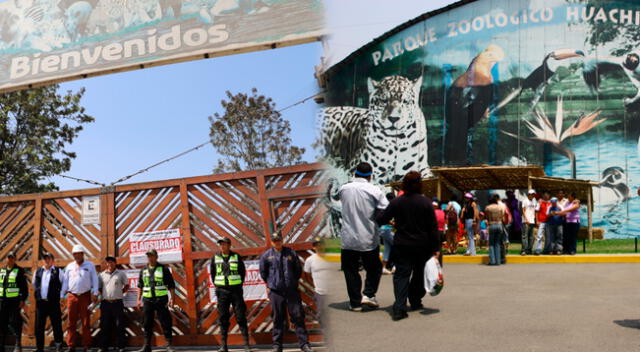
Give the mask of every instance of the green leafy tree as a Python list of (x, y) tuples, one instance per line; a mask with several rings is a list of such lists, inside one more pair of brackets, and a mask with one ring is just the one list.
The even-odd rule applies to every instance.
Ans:
[(233, 95), (227, 90), (227, 100), (222, 100), (221, 104), (225, 111), (223, 115), (217, 113), (209, 117), (211, 143), (221, 156), (214, 169), (214, 173), (231, 172), (293, 165), (302, 163), (302, 159), (305, 149), (293, 145), (290, 136), (291, 129), (289, 121), (283, 119), (272, 99), (258, 94), (257, 88), (253, 88), (250, 95), (242, 93)]
[(11, 194), (43, 192), (58, 190), (57, 186), (51, 182), (44, 182), (44, 178), (64, 173), (70, 169), (72, 159), (77, 156), (67, 149), (83, 128), (83, 124), (92, 122), (94, 118), (86, 114), (84, 108), (79, 104), (85, 90), (83, 89), (75, 93), (69, 91), (64, 94), (58, 92), (58, 84), (39, 88), (19, 91), (0, 95), (0, 194)]

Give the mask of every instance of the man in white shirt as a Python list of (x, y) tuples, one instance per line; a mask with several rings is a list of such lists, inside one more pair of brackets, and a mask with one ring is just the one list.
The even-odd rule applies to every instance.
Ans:
[(316, 237), (312, 243), (314, 253), (305, 260), (304, 269), (303, 269), (305, 273), (310, 274), (315, 290), (314, 298), (318, 312), (318, 318), (323, 328), (326, 321), (324, 318), (324, 306), (328, 293), (328, 285), (332, 270), (330, 265), (319, 253), (321, 249), (321, 239)]
[[(379, 227), (374, 221), (376, 213), (387, 208), (388, 202), (382, 190), (370, 183), (372, 175), (372, 166), (363, 162), (356, 167), (355, 176), (352, 181), (340, 187), (339, 196), (342, 204), (341, 265), (345, 278), (350, 302), (349, 309), (353, 311), (362, 311), (362, 304), (375, 309), (379, 306), (375, 297), (379, 284), (382, 272), (382, 265), (379, 255)], [(362, 279), (358, 273), (361, 261), (366, 273), (364, 291), (362, 291)]]
[(68, 311), (67, 344), (69, 347), (69, 352), (74, 352), (76, 345), (76, 337), (77, 333), (76, 328), (78, 319), (82, 320), (82, 343), (84, 352), (87, 352), (91, 344), (90, 317), (90, 312), (88, 308), (91, 302), (96, 303), (99, 290), (99, 286), (97, 274), (94, 266), (91, 262), (85, 261), (84, 257), (85, 249), (80, 245), (74, 245), (72, 252), (74, 257), (74, 261), (68, 264), (64, 271), (62, 289), (62, 293), (66, 294)]
[(526, 255), (532, 253), (533, 240), (533, 235), (534, 229), (536, 222), (536, 216), (537, 201), (534, 196), (535, 196), (535, 190), (529, 190), (527, 195), (527, 199), (521, 202), (522, 212), (523, 229), (522, 234), (522, 244), (521, 255)]
[(128, 279), (125, 273), (117, 269), (116, 264), (116, 257), (109, 256), (104, 259), (107, 265), (107, 269), (99, 274), (99, 284), (101, 296), (101, 301), (100, 308), (101, 312), (100, 317), (100, 326), (102, 335), (100, 352), (108, 352), (111, 338), (111, 332), (115, 327), (116, 335), (116, 343), (119, 352), (125, 352), (125, 333), (124, 310), (123, 298), (124, 294), (129, 288)]
[(63, 336), (60, 302), (64, 295), (62, 291), (63, 274), (63, 270), (54, 266), (54, 260), (53, 255), (49, 253), (43, 254), (44, 265), (38, 268), (32, 278), (32, 286), (33, 284), (36, 300), (36, 317), (35, 322), (36, 352), (44, 352), (44, 343), (45, 329), (47, 317), (49, 317), (54, 335), (54, 340), (56, 348), (56, 352), (61, 352), (61, 347)]

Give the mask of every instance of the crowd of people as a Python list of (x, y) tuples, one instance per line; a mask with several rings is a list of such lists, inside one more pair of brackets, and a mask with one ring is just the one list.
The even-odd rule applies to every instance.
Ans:
[[(43, 265), (37, 268), (31, 278), (36, 300), (35, 321), (36, 352), (44, 352), (46, 323), (48, 318), (53, 331), (56, 352), (63, 351), (62, 302), (66, 303), (68, 314), (66, 352), (74, 352), (79, 345), (87, 352), (92, 343), (91, 316), (93, 309), (99, 305), (101, 334), (99, 341), (99, 352), (107, 352), (111, 346), (122, 352), (126, 349), (124, 296), (129, 289), (129, 281), (124, 271), (118, 269), (116, 258), (112, 256), (105, 257), (105, 270), (98, 274), (94, 263), (85, 259), (85, 250), (82, 245), (75, 245), (72, 249), (73, 261), (64, 268), (56, 267), (52, 253), (43, 253)], [(282, 352), (286, 318), (294, 325), (301, 352), (312, 352), (305, 325), (304, 312), (298, 286), (303, 273), (307, 273), (314, 284), (316, 302), (320, 308), (327, 290), (326, 285), (330, 267), (315, 254), (307, 258), (303, 267), (296, 251), (283, 245), (283, 238), (279, 232), (270, 237), (271, 247), (260, 256), (259, 273), (264, 282), (272, 310), (273, 325), (272, 330), (273, 352)], [(228, 352), (227, 341), (232, 311), (242, 334), (245, 351), (251, 351), (243, 289), (246, 271), (242, 258), (231, 250), (231, 239), (223, 238), (218, 241), (220, 250), (211, 257), (210, 274), (215, 290), (221, 339), (218, 352)], [(137, 305), (143, 312), (144, 345), (136, 352), (150, 352), (156, 315), (162, 328), (166, 344), (166, 352), (173, 352), (173, 325), (170, 310), (174, 308), (175, 284), (171, 270), (158, 262), (158, 252), (152, 248), (146, 252), (147, 264), (139, 271)], [(0, 271), (0, 352), (5, 352), (5, 340), (9, 332), (9, 325), (15, 336), (14, 352), (22, 352), (22, 337), (23, 321), (21, 313), (29, 294), (28, 282), (24, 269), (17, 265), (15, 252), (9, 252)], [(315, 238), (312, 245), (316, 251), (321, 240)], [(82, 327), (80, 337), (77, 331), (78, 319)], [(115, 344), (111, 336), (115, 332)]]
[[(376, 295), (382, 274), (393, 274), (395, 300), (392, 312), (392, 320), (406, 319), (408, 309), (414, 310), (423, 308), (422, 299), (426, 293), (424, 286), (424, 266), (429, 259), (435, 256), (442, 262), (442, 249), (446, 248), (449, 254), (456, 254), (462, 233), (465, 238), (466, 251), (463, 255), (476, 256), (476, 238), (488, 245), (489, 265), (505, 264), (510, 239), (520, 239), (522, 243), (521, 255), (560, 254), (575, 255), (580, 221), (580, 201), (573, 192), (566, 199), (564, 192), (560, 191), (552, 198), (549, 192), (538, 193), (534, 190), (528, 190), (526, 199), (520, 201), (513, 190), (507, 190), (504, 200), (498, 193), (491, 194), (484, 210), (472, 192), (465, 192), (461, 205), (453, 194), (448, 202), (428, 198), (421, 193), (421, 174), (414, 171), (408, 172), (402, 179), (402, 190), (397, 194), (384, 192), (372, 183), (373, 168), (370, 164), (362, 162), (356, 167), (354, 179), (340, 188), (339, 195), (342, 205), (341, 266), (346, 282), (350, 311), (362, 311), (363, 306), (376, 309), (379, 305)], [(364, 286), (359, 271), (361, 267), (366, 271)], [(381, 240), (384, 244), (382, 262), (379, 256)]]
[(501, 247), (496, 257), (490, 255), (490, 259), (497, 258), (499, 263), (504, 263), (505, 256), (510, 240), (521, 240), (521, 255), (562, 254), (575, 255), (580, 221), (580, 202), (575, 193), (570, 193), (566, 199), (563, 191), (559, 191), (553, 198), (549, 192), (538, 193), (534, 190), (528, 190), (526, 198), (521, 201), (516, 198), (514, 190), (506, 190), (506, 198), (502, 199), (497, 193), (491, 194), (487, 206), (482, 210), (475, 196), (469, 192), (465, 193), (463, 204), (459, 204), (454, 194), (449, 202), (439, 202), (435, 198), (434, 205), (439, 228), (444, 232), (445, 246), (449, 254), (456, 254), (461, 236), (466, 246), (465, 255), (476, 255), (476, 239), (480, 245), (488, 243), (489, 253), (492, 254), (492, 244)]

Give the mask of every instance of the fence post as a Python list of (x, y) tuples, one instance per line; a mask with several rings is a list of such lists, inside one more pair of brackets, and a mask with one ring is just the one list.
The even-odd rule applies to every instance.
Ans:
[(181, 230), (184, 240), (184, 258), (186, 278), (187, 310), (189, 318), (189, 327), (191, 344), (195, 344), (197, 332), (197, 305), (195, 291), (195, 283), (196, 277), (194, 272), (194, 268), (192, 254), (192, 237), (190, 222), (190, 214), (188, 198), (188, 189), (186, 181), (183, 179), (180, 183), (180, 198), (181, 216), (182, 220), (181, 225)]
[(101, 222), (101, 232), (102, 236), (101, 240), (102, 246), (101, 253), (103, 258), (109, 255), (117, 257), (116, 243), (115, 212), (115, 187), (106, 187), (101, 190), (100, 200)]
[[(32, 275), (34, 275), (39, 263), (39, 256), (41, 244), (42, 216), (42, 197), (38, 196), (34, 202), (33, 234), (32, 243), (33, 248), (32, 257)], [(29, 301), (29, 305), (25, 306), (25, 310), (28, 316), (32, 318), (32, 322), (35, 322), (35, 315), (36, 309), (35, 294), (30, 294)], [(35, 328), (35, 324), (31, 324), (28, 328), (29, 333), (26, 337), (31, 338), (35, 338)], [(23, 345), (30, 345), (24, 343), (25, 341), (24, 333), (22, 339)], [(34, 340), (34, 346), (35, 344), (35, 339)]]
[(271, 213), (269, 201), (268, 196), (267, 198), (266, 182), (264, 174), (259, 172), (256, 177), (258, 192), (260, 203), (260, 207), (262, 215), (262, 221), (263, 233), (265, 237), (265, 241), (264, 246), (267, 247), (270, 245), (271, 232), (278, 230), (273, 223), (271, 219)]

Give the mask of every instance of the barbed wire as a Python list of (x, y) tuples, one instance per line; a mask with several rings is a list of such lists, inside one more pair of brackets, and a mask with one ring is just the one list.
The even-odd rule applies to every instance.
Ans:
[[(131, 174), (125, 176), (115, 181), (110, 183), (110, 186), (113, 186), (121, 182), (125, 181), (134, 177), (138, 175), (146, 172), (156, 167), (181, 157), (201, 148), (210, 143), (211, 143), (211, 139), (208, 140), (175, 155), (168, 158), (162, 160), (151, 165), (141, 169)], [(324, 93), (324, 90), (302, 99), (281, 109), (277, 110), (278, 113), (282, 113), (282, 112), (298, 105), (304, 104), (307, 101), (320, 95)], [(62, 177), (74, 180), (89, 183), (103, 187), (107, 186), (104, 184), (96, 181), (79, 178), (74, 177), (65, 175), (59, 175)]]

